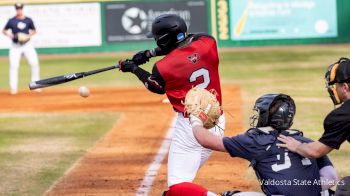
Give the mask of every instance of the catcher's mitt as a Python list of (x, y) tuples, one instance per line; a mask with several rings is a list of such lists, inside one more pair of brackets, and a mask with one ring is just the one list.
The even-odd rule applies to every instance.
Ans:
[(30, 35), (25, 33), (21, 33), (21, 32), (17, 34), (18, 43), (23, 44), (29, 41), (30, 39)]
[(185, 99), (184, 103), (185, 107), (185, 114), (187, 114), (191, 116), (193, 116), (199, 119), (203, 122), (203, 127), (209, 129), (215, 126), (218, 122), (218, 120), (221, 114), (221, 109), (220, 104), (217, 99), (216, 96), (216, 91), (214, 90), (209, 91), (205, 89), (194, 87), (187, 93)]

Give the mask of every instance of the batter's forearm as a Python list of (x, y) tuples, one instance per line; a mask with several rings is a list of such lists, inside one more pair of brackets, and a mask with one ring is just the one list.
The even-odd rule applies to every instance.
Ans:
[(145, 70), (139, 67), (133, 72), (146, 87), (149, 90), (154, 93), (160, 94), (164, 94), (165, 92), (165, 91), (164, 87), (159, 84), (160, 83), (156, 81), (151, 79), (151, 74)]

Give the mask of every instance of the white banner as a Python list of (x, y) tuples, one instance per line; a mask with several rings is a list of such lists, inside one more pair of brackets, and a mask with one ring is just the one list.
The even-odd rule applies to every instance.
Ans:
[[(68, 4), (57, 4), (35, 5), (25, 5), (23, 10), (25, 15), (33, 19), (37, 32), (37, 34), (31, 39), (35, 47), (42, 48), (73, 47), (96, 46), (100, 46), (102, 42), (101, 33), (101, 22), (100, 3), (70, 3)], [(15, 11), (14, 6), (0, 6), (0, 25), (1, 31), (5, 26), (9, 18), (15, 16)], [(2, 34), (0, 36), (0, 49), (10, 48), (11, 40)]]

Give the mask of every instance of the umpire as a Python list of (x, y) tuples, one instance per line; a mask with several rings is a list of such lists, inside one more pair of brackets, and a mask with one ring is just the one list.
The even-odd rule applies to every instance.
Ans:
[[(350, 143), (350, 59), (342, 57), (339, 61), (329, 66), (325, 75), (327, 90), (335, 106), (341, 104), (340, 106), (329, 113), (324, 120), (324, 132), (321, 138), (317, 141), (309, 143), (302, 143), (292, 138), (281, 135), (278, 139), (285, 144), (278, 144), (279, 146), (288, 148), (290, 151), (295, 152), (305, 157), (312, 158), (318, 158), (324, 156), (334, 149), (339, 149), (342, 143), (346, 140)], [(338, 195), (350, 195), (350, 177), (345, 177), (338, 185), (337, 192), (343, 192)]]

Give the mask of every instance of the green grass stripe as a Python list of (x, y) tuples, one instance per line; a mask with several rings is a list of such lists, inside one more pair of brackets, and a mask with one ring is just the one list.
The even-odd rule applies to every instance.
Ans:
[(84, 113), (39, 114), (41, 113), (29, 114), (1, 114), (0, 117), (0, 178), (0, 195), (40, 195), (44, 193), (52, 183), (62, 176), (67, 169), (93, 146), (95, 142), (111, 129), (113, 125), (120, 116), (116, 113)]

